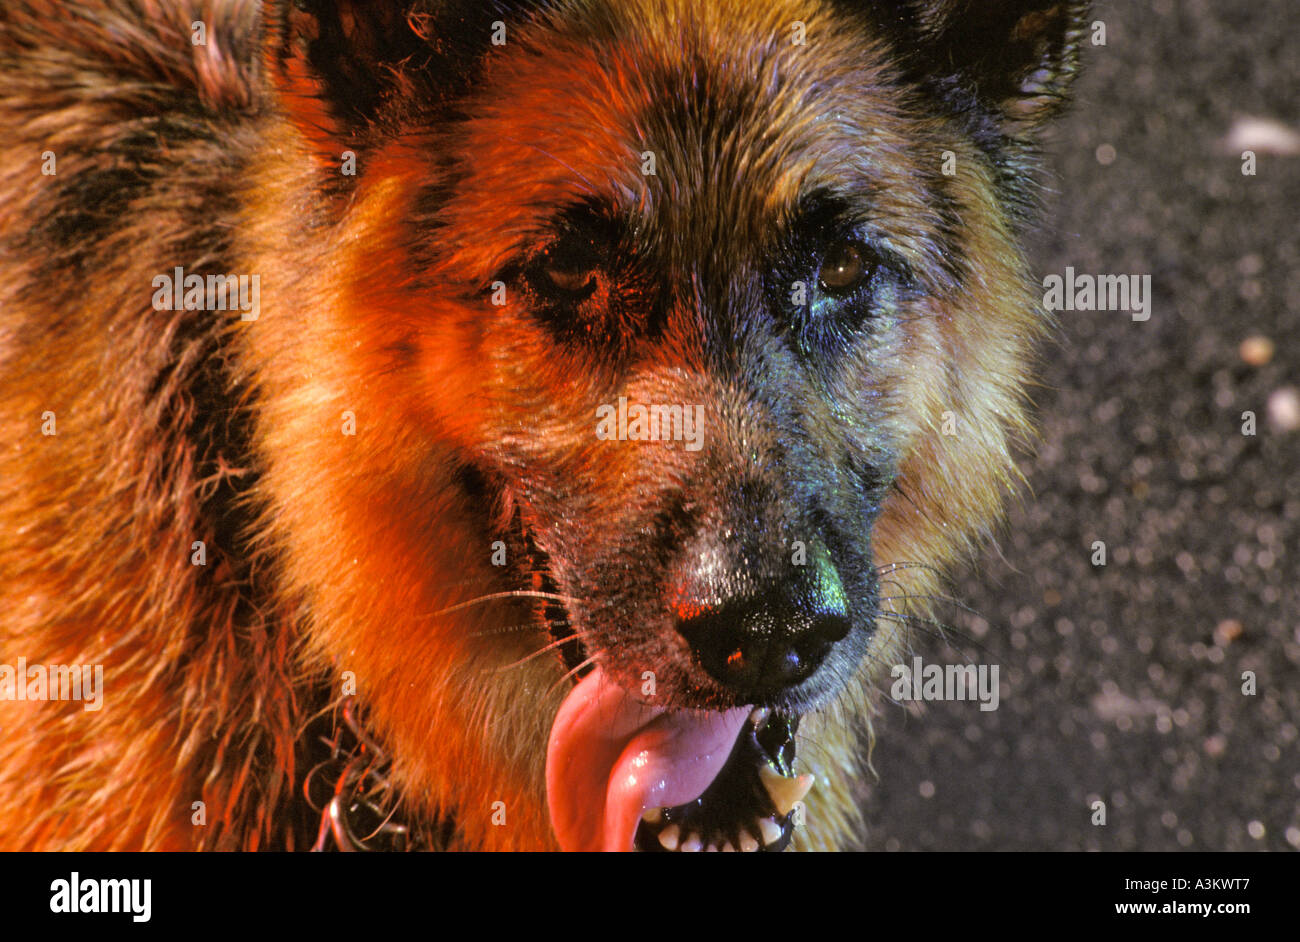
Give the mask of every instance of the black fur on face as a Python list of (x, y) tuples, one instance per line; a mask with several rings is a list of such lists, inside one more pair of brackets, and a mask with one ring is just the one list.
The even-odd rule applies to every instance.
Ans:
[[(898, 460), (885, 414), (887, 371), (876, 367), (898, 335), (901, 305), (918, 290), (912, 267), (932, 254), (941, 232), (882, 234), (895, 208), (870, 197), (883, 178), (839, 163), (836, 147), (852, 147), (855, 128), (822, 138), (823, 160), (808, 159), (806, 114), (791, 123), (792, 146), (808, 164), (793, 171), (763, 145), (763, 133), (780, 133), (757, 82), (733, 86), (698, 62), (692, 72), (655, 66), (639, 118), (660, 143), (672, 179), (621, 172), (611, 181), (609, 165), (574, 170), (580, 185), (547, 216), (540, 208), (504, 223), (524, 230), (484, 278), (512, 298), (482, 329), (506, 350), (494, 385), (501, 419), (486, 450), (547, 569), (585, 654), (628, 689), (641, 688), (652, 674), (658, 703), (715, 710), (752, 702), (801, 712), (826, 704), (853, 673), (869, 646), (878, 611), (870, 532)], [(716, 660), (727, 658), (683, 623), (738, 605), (762, 609), (769, 623), (757, 629), (776, 636), (824, 618), (834, 623), (790, 681), (719, 682)], [(597, 437), (598, 408), (664, 406), (702, 416), (698, 451), (681, 441), (605, 441)], [(563, 373), (531, 397), (513, 378), (517, 364), (534, 358), (540, 346)], [(494, 226), (491, 209), (452, 210), (438, 216), (439, 232)], [(574, 167), (582, 154), (565, 153), (559, 140), (538, 143), (540, 164)], [(472, 157), (455, 169), (460, 190), (473, 194), (479, 185)], [(718, 86), (694, 102), (681, 91), (691, 77)], [(519, 395), (530, 405), (526, 420), (512, 414)], [(933, 279), (948, 277), (934, 258)]]
[[(998, 177), (1015, 148), (1007, 142), (982, 155), (979, 122), (991, 123), (1015, 76), (992, 86), (978, 116), (945, 99), (950, 118), (937, 120), (926, 101), (941, 91), (910, 76), (922, 61), (890, 47), (899, 34), (947, 36), (938, 4), (899, 20), (868, 4), (853, 29), (802, 53), (763, 33), (720, 38), (719, 10), (701, 10), (648, 37), (630, 15), (595, 2), (574, 35), (563, 18), (545, 15), (485, 69), (482, 87), (459, 106), (465, 122), (429, 140), (428, 150), (445, 156), (446, 178), (432, 185), (427, 227), (451, 248), (433, 253), (430, 270), (467, 300), (503, 286), (507, 302), (480, 316), (497, 422), (484, 437), (482, 457), (517, 509), (588, 661), (631, 690), (652, 676), (660, 703), (717, 709), (754, 702), (799, 712), (827, 704), (869, 650), (879, 607), (871, 534), (903, 456), (909, 414), (923, 411), (919, 396), (951, 382), (935, 334), (921, 322), (965, 285), (971, 210), (936, 167), (941, 152), (955, 145)], [(768, 612), (760, 633), (805, 630), (819, 617), (824, 641), (784, 683), (740, 668), (733, 683), (720, 681), (747, 653), (717, 650), (718, 613), (741, 603)], [(595, 434), (599, 408), (697, 408), (704, 422), (698, 451), (679, 441), (608, 441)], [(785, 30), (776, 13), (749, 28)]]
[[(593, 238), (574, 239), (574, 213), (562, 213), (554, 228), (555, 247), (522, 267), (527, 312), (580, 360), (595, 359), (612, 368), (611, 400), (698, 408), (703, 418), (700, 451), (692, 452), (679, 442), (606, 441), (600, 445), (630, 452), (620, 491), (632, 499), (614, 500), (599, 473), (558, 480), (531, 473), (515, 497), (536, 541), (548, 553), (550, 569), (586, 651), (613, 680), (635, 690), (652, 674), (659, 701), (681, 707), (721, 709), (751, 702), (800, 713), (825, 704), (853, 674), (874, 632), (878, 589), (871, 557), (870, 529), (889, 484), (894, 459), (880, 431), (851, 428), (871, 412), (851, 396), (836, 415), (837, 384), (846, 365), (878, 348), (907, 282), (902, 261), (870, 246), (869, 227), (857, 225), (849, 205), (820, 191), (801, 201), (799, 208), (772, 220), (770, 235), (753, 245), (738, 239), (713, 248), (700, 239), (655, 239), (666, 221), (607, 210), (588, 228)], [(776, 635), (818, 602), (840, 601), (849, 627), (810, 676), (788, 686), (730, 689), (710, 674), (698, 641), (682, 628), (683, 614), (750, 602), (768, 611)], [(860, 277), (834, 291), (820, 277), (843, 272), (833, 264), (847, 246), (859, 263)], [(544, 286), (552, 263), (578, 288), (567, 294)], [(591, 267), (590, 279), (568, 277), (577, 260)], [(790, 285), (802, 284), (803, 300), (792, 303)]]

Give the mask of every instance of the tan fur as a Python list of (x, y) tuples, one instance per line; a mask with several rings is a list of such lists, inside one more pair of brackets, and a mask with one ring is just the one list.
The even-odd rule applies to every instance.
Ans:
[[(843, 429), (829, 407), (814, 415), (827, 433), (901, 454), (897, 480), (873, 529), (875, 563), (951, 564), (981, 543), (1018, 480), (1011, 450), (1027, 432), (1023, 398), (1032, 343), (1043, 330), (995, 174), (955, 122), (898, 99), (889, 47), (818, 0), (599, 3), (595, 21), (557, 17), (517, 29), (469, 94), (458, 145), (477, 165), (439, 213), (454, 250), (421, 271), (410, 253), (420, 190), (444, 174), (440, 129), (409, 128), (358, 155), (364, 171), (344, 196), (322, 196), (322, 184), (347, 146), (298, 59), (231, 58), (225, 37), (255, 22), (243, 5), (104, 3), (82, 7), (160, 25), (150, 49), (212, 132), (149, 154), (169, 181), (136, 191), (101, 244), (80, 249), (94, 264), (78, 270), (74, 248), (54, 249), (48, 274), (28, 245), (0, 263), (0, 661), (105, 664), (106, 708), (91, 714), (76, 703), (0, 703), (0, 848), (248, 848), (288, 843), (275, 819), (302, 776), (293, 754), (320, 684), (337, 696), (351, 675), (411, 813), (456, 816), (455, 847), (495, 850), (554, 848), (543, 785), (546, 736), (566, 689), (555, 657), (528, 657), (547, 641), (534, 602), (498, 600), (447, 612), (488, 592), (515, 589), (490, 562), (487, 529), (455, 491), (453, 460), (489, 440), (616, 505), (636, 498), (642, 456), (593, 448), (590, 405), (612, 389), (612, 376), (563, 350), (515, 307), (489, 330), (481, 301), (467, 299), (540, 224), (540, 209), (582, 196), (592, 183), (636, 206), (668, 206), (682, 232), (714, 225), (742, 239), (805, 192), (854, 170), (876, 180), (874, 213), (923, 282), (934, 269), (931, 209), (914, 183), (949, 149), (963, 170), (950, 183), (966, 279), (932, 278), (868, 359), (848, 359), (832, 385), (842, 397), (877, 390), (860, 429)], [(128, 46), (92, 49), (22, 5), (0, 16), (0, 52), (24, 80), (0, 95), (0, 122), (15, 157), (0, 172), (0, 233), (11, 239), (40, 213), (71, 204), (47, 190), (113, 158), (98, 140), (107, 121), (149, 123), (151, 67)], [(883, 618), (857, 678), (830, 708), (804, 718), (800, 760), (818, 776), (797, 846), (822, 850), (851, 844), (860, 828), (857, 791), (875, 683), (908, 644), (898, 620)], [(780, 78), (726, 139), (638, 123), (653, 110), (637, 82), (695, 52), (724, 74)], [(200, 265), (205, 250), (229, 270), (262, 275), (260, 318), (199, 325), (149, 307), (151, 277), (175, 264)], [(237, 488), (245, 469), (187, 438), (201, 409), (187, 385), (221, 349), (232, 419), (248, 422), (256, 485)], [(707, 377), (687, 305), (676, 307), (681, 347), (648, 351), (630, 386), (666, 401), (720, 401), (735, 394)], [(896, 568), (882, 578), (886, 610), (921, 615), (940, 586), (932, 569)], [(204, 501), (225, 485), (254, 522), (241, 557), (215, 532)], [(736, 463), (742, 431), (763, 441), (763, 416), (747, 405), (711, 456)], [(865, 145), (848, 151), (807, 103), (827, 93)], [(93, 61), (112, 105), (48, 86)], [(192, 18), (207, 17), (217, 44), (200, 52), (174, 41)], [(706, 151), (709, 174), (755, 182), (732, 190), (693, 189)], [(203, 190), (206, 176), (234, 178), (232, 206)], [(782, 43), (792, 21), (806, 22), (811, 48)], [(58, 177), (32, 171), (43, 149), (59, 152)], [(660, 176), (646, 179), (637, 168), (643, 150), (658, 150)], [(206, 569), (189, 564), (190, 543), (201, 538), (212, 548)], [(197, 217), (221, 219), (219, 230), (190, 239)], [(58, 436), (39, 435), (44, 411), (58, 415)], [(191, 825), (193, 802), (205, 802), (208, 825)], [(489, 822), (496, 801), (508, 808), (508, 827)], [(941, 435), (944, 412), (954, 413), (959, 434)], [(344, 413), (355, 415), (356, 436), (342, 434)]]

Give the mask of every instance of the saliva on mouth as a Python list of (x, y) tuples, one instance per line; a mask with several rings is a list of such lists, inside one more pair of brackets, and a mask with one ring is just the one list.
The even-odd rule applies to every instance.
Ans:
[(790, 844), (794, 831), (796, 806), (813, 785), (813, 775), (794, 775), (793, 768), (798, 717), (757, 707), (748, 717), (727, 760), (717, 777), (697, 799), (674, 807), (648, 809), (643, 815), (635, 833), (635, 849), (647, 852), (780, 852)]

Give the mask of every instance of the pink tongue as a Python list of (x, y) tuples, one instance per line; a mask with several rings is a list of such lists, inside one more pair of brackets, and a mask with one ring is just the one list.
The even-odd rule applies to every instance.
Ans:
[(723, 713), (670, 713), (639, 701), (606, 678), (598, 668), (577, 685), (561, 706), (549, 737), (546, 775), (551, 821), (561, 846), (566, 851), (632, 851), (636, 826), (645, 809), (683, 804), (698, 797), (719, 774), (730, 753), (749, 710), (743, 707)]

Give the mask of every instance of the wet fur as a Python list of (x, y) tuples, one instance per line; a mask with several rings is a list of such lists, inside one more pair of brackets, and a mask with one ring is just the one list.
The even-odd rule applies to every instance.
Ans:
[[(1012, 448), (1027, 432), (1023, 395), (1033, 343), (1046, 326), (1028, 287), (1016, 239), (1032, 202), (1033, 135), (1074, 70), (1076, 34), (1054, 52), (1060, 83), (1028, 96), (961, 60), (940, 3), (855, 10), (831, 1), (569, 3), (529, 16), (463, 11), (456, 4), (422, 6), (415, 28), (432, 38), (509, 22), (509, 43), (467, 51), (425, 41), (396, 15), (386, 31), (251, 4), (78, 0), (52, 18), (41, 3), (11, 2), (0, 12), (0, 114), (10, 156), (0, 171), (0, 662), (105, 664), (105, 709), (86, 713), (79, 703), (0, 703), (0, 848), (258, 848), (303, 846), (304, 833), (286, 809), (301, 783), (303, 727), (355, 677), (370, 723), (394, 756), (407, 813), (454, 816), (453, 847), (516, 849), (553, 847), (542, 784), (547, 733), (565, 689), (534, 599), (497, 600), (445, 611), (495, 591), (527, 587), (526, 557), (510, 528), (516, 511), (549, 557), (574, 623), (610, 674), (634, 685), (648, 666), (671, 702), (692, 707), (725, 706), (725, 694), (694, 677), (679, 639), (653, 615), (663, 569), (636, 534), (655, 529), (666, 546), (724, 523), (736, 490), (756, 497), (766, 530), (798, 540), (820, 508), (847, 544), (845, 569), (855, 590), (888, 610), (924, 616), (941, 568), (984, 541), (1017, 480)], [(555, 209), (595, 200), (638, 218), (636, 245), (654, 263), (654, 319), (600, 347), (557, 336), (556, 329), (517, 299), (498, 310), (483, 290), (544, 239)], [(827, 339), (811, 367), (763, 327), (774, 305), (767, 260), (795, 224), (802, 196), (833, 192), (886, 243), (896, 272), (863, 330)], [(827, 669), (846, 682), (838, 691), (810, 684), (800, 754), (819, 775), (798, 847), (829, 848), (852, 842), (872, 684), (907, 644), (901, 622), (888, 616), (855, 629), (866, 656)], [(706, 403), (715, 411), (698, 459), (677, 448), (610, 446), (592, 436), (594, 406), (626, 395), (649, 402)], [(153, 310), (151, 278), (178, 265), (202, 273), (260, 273), (262, 315), (255, 321)], [(364, 72), (330, 44), (359, 46), (379, 65)], [(510, 540), (511, 567), (490, 564), (492, 540)], [(189, 45), (189, 22), (205, 20), (210, 44)], [(808, 47), (789, 43), (790, 22), (807, 23)], [(338, 173), (340, 153), (356, 151), (357, 177)], [(58, 174), (39, 175), (40, 152), (53, 150)], [(942, 151), (955, 151), (960, 173), (938, 172)], [(58, 435), (40, 435), (41, 413), (57, 414)], [(653, 150), (658, 176), (640, 174), (641, 152)], [(754, 471), (750, 451), (786, 458)], [(189, 563), (193, 540), (205, 540), (204, 567)], [(206, 803), (207, 825), (191, 825), (192, 802)], [(507, 825), (491, 825), (493, 802), (506, 802)], [(954, 412), (959, 433), (940, 431), (944, 412)]]

